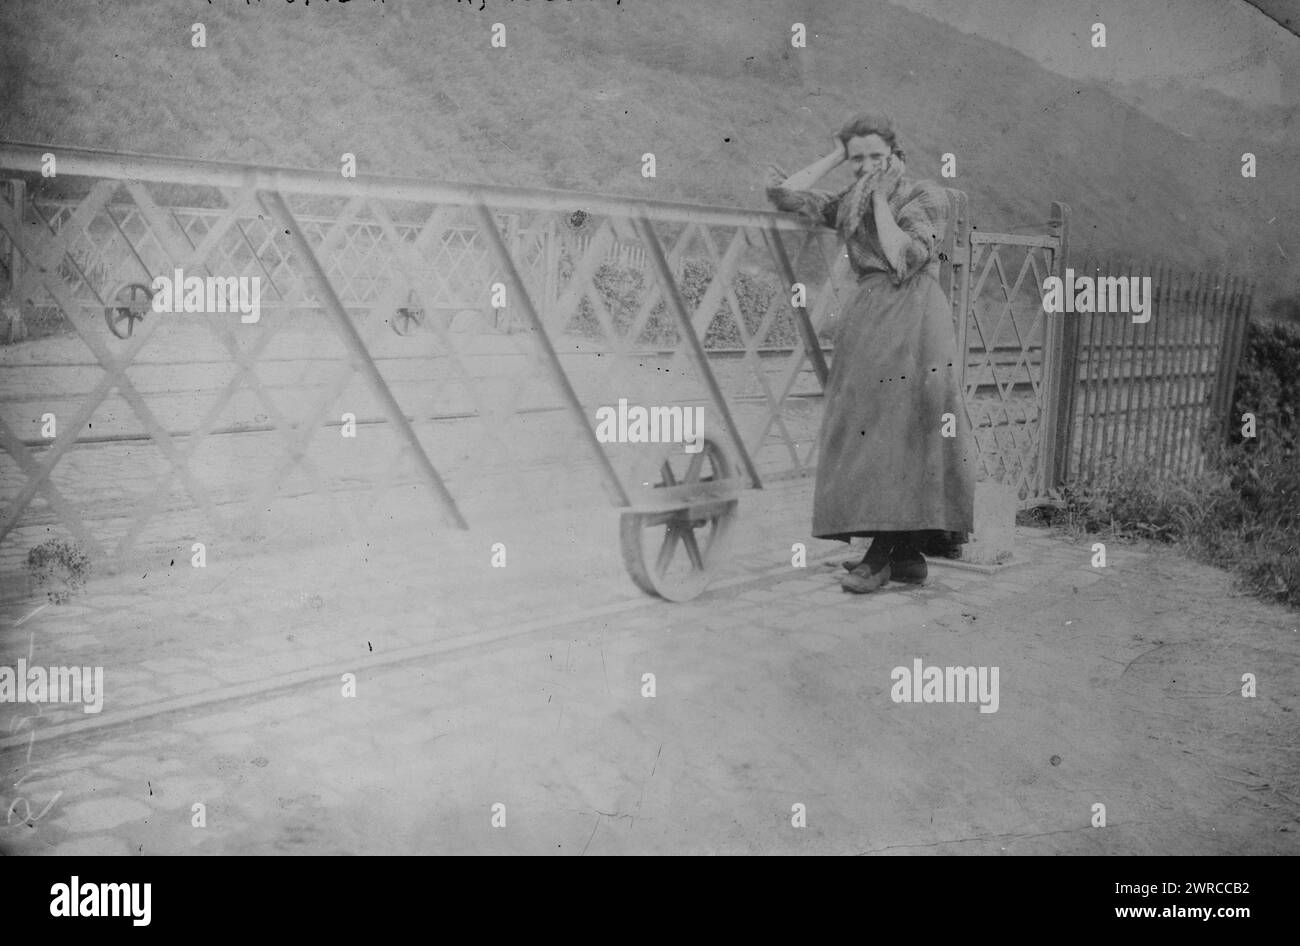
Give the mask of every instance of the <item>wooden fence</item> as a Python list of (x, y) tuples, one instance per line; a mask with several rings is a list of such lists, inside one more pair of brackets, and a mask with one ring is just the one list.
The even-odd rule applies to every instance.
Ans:
[[(607, 261), (618, 266), (639, 269), (648, 273), (650, 265), (645, 248), (634, 244), (615, 243), (610, 246), (606, 257)], [(584, 255), (590, 247), (593, 237), (589, 235), (581, 235), (574, 242), (575, 251), (578, 257)]]
[(1076, 276), (1149, 277), (1153, 302), (1148, 321), (1138, 322), (1132, 315), (1111, 312), (1052, 315), (1063, 320), (1064, 400), (1058, 407), (1065, 422), (1058, 426), (1058, 482), (1095, 482), (1109, 478), (1119, 467), (1141, 465), (1157, 476), (1188, 475), (1204, 470), (1206, 437), (1221, 439), (1226, 435), (1234, 387), (1252, 304), (1253, 286), (1240, 276), (1182, 271), (1167, 265), (1119, 265), (1113, 261), (1089, 260), (1075, 270)]

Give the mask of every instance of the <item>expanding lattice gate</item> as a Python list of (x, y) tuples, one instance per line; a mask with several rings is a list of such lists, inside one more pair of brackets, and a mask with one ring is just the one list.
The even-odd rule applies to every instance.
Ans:
[[(452, 487), (478, 471), (531, 465), (546, 451), (588, 467), (623, 514), (623, 553), (639, 586), (674, 600), (699, 594), (718, 563), (740, 491), (815, 470), (816, 403), (828, 372), (823, 332), (840, 307), (848, 268), (832, 233), (784, 215), (511, 188), (474, 187), (408, 179), (342, 180), (335, 174), (20, 145), (0, 145), (0, 176), (15, 180), (0, 205), (0, 238), (13, 300), (57, 313), (71, 331), (3, 349), (6, 379), (0, 386), (0, 560), (57, 527), (98, 555), (126, 555), (185, 515), (224, 528), (246, 527), (285, 495), (310, 498), (346, 527), (362, 529), (386, 490), (421, 483), (451, 526), (467, 526)], [(1049, 319), (1024, 315), (1024, 289), (1058, 267), (1065, 251), (1066, 210), (1057, 206), (1052, 232), (1039, 237), (972, 233), (962, 194), (952, 191), (956, 222), (946, 242), (948, 284), (967, 358), (962, 381), (986, 476), (1016, 487), (1025, 502), (1046, 494), (1052, 483), (1055, 332)], [(706, 437), (695, 454), (669, 444), (609, 444), (596, 435), (595, 415), (623, 403), (703, 411)], [(153, 281), (177, 273), (221, 280), (260, 280), (258, 318), (153, 312)], [(340, 434), (350, 424), (370, 430), (366, 451), (348, 451)], [(57, 188), (38, 176), (46, 152), (58, 155)], [(790, 285), (807, 286), (807, 308), (791, 306)], [(1005, 257), (1021, 249), (1026, 255), (1012, 278)]]

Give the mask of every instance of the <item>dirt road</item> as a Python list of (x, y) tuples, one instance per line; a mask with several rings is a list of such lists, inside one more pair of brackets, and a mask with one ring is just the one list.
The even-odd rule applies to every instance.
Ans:
[[(687, 606), (655, 602), (633, 590), (613, 553), (613, 519), (590, 510), (559, 509), (550, 518), (452, 535), (403, 522), (368, 543), (230, 556), (204, 570), (183, 568), (97, 579), (73, 605), (47, 608), (14, 628), (36, 599), (3, 610), (3, 666), (30, 655), (33, 663), (105, 666), (105, 708), (95, 716), (72, 706), (43, 706), (33, 744), (22, 726), (2, 742), (0, 802), (16, 811), (0, 834), (6, 853), (726, 852), (1028, 854), (1295, 854), (1300, 827), (1300, 772), (1295, 745), (1300, 639), (1296, 614), (1229, 593), (1226, 575), (1159, 549), (1110, 547), (1105, 569), (1091, 567), (1091, 545), (1019, 529), (1016, 566), (991, 575), (935, 564), (930, 587), (858, 597), (840, 591), (835, 564), (818, 560), (843, 548), (807, 539), (808, 484), (747, 496), (730, 582)], [(997, 703), (895, 702), (896, 671), (919, 660), (926, 666), (998, 669)], [(510, 547), (510, 566), (492, 571), (488, 546), (500, 538)], [(809, 567), (791, 568), (791, 544), (808, 541)], [(1254, 674), (1257, 696), (1242, 696), (1243, 674)], [(7, 724), (32, 709), (6, 704)]]

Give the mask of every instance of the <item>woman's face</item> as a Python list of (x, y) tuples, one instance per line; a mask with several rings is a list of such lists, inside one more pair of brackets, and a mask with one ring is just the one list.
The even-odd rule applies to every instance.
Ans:
[(858, 177), (884, 168), (890, 155), (890, 148), (883, 138), (876, 134), (850, 138), (846, 145), (848, 160), (852, 166), (854, 174)]

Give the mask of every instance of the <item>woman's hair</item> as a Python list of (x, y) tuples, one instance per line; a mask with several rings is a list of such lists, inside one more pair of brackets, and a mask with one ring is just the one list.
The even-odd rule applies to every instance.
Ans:
[(851, 118), (840, 130), (839, 138), (846, 146), (852, 138), (874, 134), (880, 136), (896, 156), (901, 160), (905, 160), (904, 152), (897, 142), (897, 135), (892, 122), (886, 115), (875, 113), (861, 113)]

